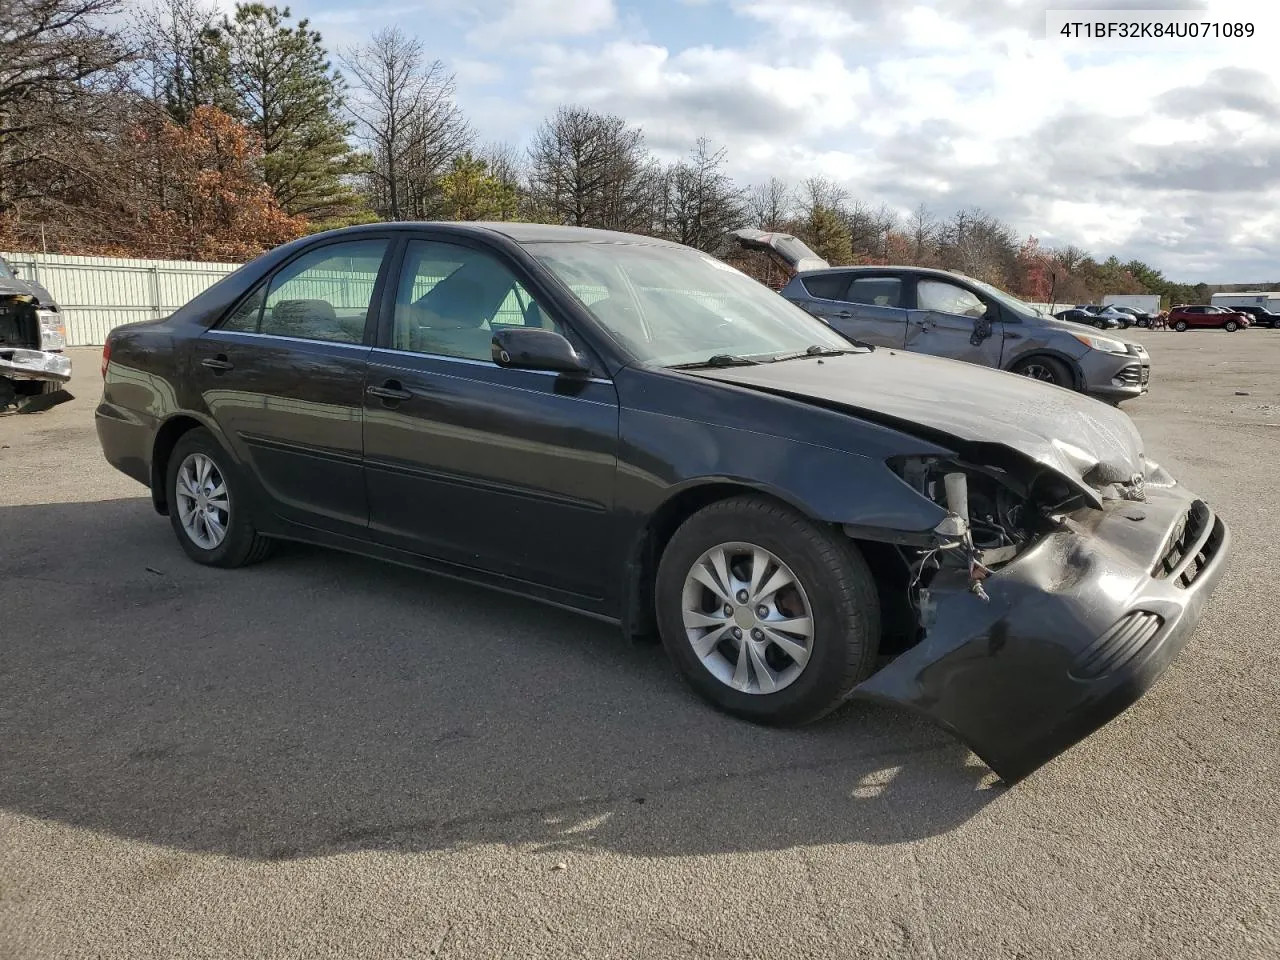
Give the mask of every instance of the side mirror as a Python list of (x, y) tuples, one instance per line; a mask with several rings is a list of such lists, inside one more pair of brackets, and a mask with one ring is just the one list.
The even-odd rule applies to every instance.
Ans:
[(512, 326), (494, 332), (491, 341), (491, 357), (496, 364), (505, 368), (553, 371), (563, 373), (589, 373), (589, 366), (564, 336), (552, 330), (532, 327)]
[(991, 308), (984, 314), (974, 320), (973, 332), (970, 339), (971, 345), (977, 346), (992, 336), (993, 319), (997, 317), (995, 309)]

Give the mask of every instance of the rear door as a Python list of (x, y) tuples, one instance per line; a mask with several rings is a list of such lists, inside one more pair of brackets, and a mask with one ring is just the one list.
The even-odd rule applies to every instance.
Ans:
[(368, 519), (362, 464), (364, 381), (376, 320), (378, 302), (392, 240), (389, 235), (371, 235), (309, 247), (283, 265), (245, 296), (218, 325), (193, 341), (190, 371), (206, 408), (217, 423), (237, 460), (275, 513), (290, 521), (347, 535), (365, 536)]
[(909, 351), (954, 359), (992, 367), (1000, 367), (1003, 352), (1004, 326), (998, 306), (989, 302), (976, 291), (958, 281), (921, 273), (916, 278), (914, 286), (914, 309), (908, 311), (906, 347)]
[(907, 315), (904, 299), (904, 283), (901, 276), (891, 273), (869, 273), (853, 271), (839, 271), (803, 275), (799, 278), (807, 293), (806, 309), (848, 338), (890, 348), (903, 348), (906, 337)]

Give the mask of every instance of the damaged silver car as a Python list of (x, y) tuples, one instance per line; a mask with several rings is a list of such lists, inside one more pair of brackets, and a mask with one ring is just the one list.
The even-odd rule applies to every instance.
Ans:
[(1027, 303), (987, 283), (954, 271), (912, 266), (830, 266), (799, 239), (787, 234), (742, 228), (731, 235), (745, 249), (766, 251), (796, 274), (780, 291), (781, 295), (817, 317), (845, 336), (862, 342), (1001, 369), (1080, 392), (1114, 404), (1144, 395), (1149, 389), (1151, 362), (1147, 348), (1112, 331), (1104, 335), (1092, 326), (1048, 316)]
[(71, 359), (65, 354), (66, 330), (62, 310), (43, 286), (22, 279), (4, 259), (0, 257), (0, 412), (13, 407), (23, 412), (33, 412), (72, 398), (64, 389), (71, 376)]

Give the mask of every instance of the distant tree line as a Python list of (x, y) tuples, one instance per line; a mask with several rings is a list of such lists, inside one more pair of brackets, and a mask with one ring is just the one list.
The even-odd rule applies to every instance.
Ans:
[(483, 141), (456, 103), (455, 76), (416, 39), (393, 27), (331, 57), (320, 34), (286, 7), (240, 2), (230, 16), (195, 0), (0, 0), (0, 247), (144, 257), (241, 260), (298, 235), (346, 224), (384, 220), (519, 220), (599, 227), (665, 237), (727, 258), (769, 283), (782, 280), (766, 256), (745, 254), (726, 243), (726, 232), (745, 226), (795, 233), (832, 264), (908, 263), (957, 269), (1036, 301), (1091, 302), (1108, 293), (1159, 293), (1173, 301), (1205, 299), (1210, 288), (1176, 285), (1142, 262), (1099, 261), (1075, 246), (1047, 250), (981, 209), (965, 208), (943, 216), (922, 205), (905, 215), (884, 204), (868, 204), (826, 178), (739, 185), (729, 177), (726, 150), (702, 137), (679, 162), (662, 163), (651, 153), (642, 131), (621, 117), (565, 104), (540, 124), (526, 149)]

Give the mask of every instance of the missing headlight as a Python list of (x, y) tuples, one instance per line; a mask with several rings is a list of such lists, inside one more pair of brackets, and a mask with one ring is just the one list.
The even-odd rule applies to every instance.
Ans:
[(992, 455), (991, 462), (977, 464), (968, 459), (924, 457), (898, 458), (888, 464), (909, 486), (947, 511), (946, 517), (934, 528), (935, 543), (913, 549), (899, 548), (910, 571), (909, 600), (916, 609), (923, 627), (929, 628), (933, 607), (931, 589), (967, 589), (983, 600), (989, 599), (984, 582), (992, 573), (1013, 560), (1051, 527), (1049, 503), (1060, 506), (1064, 491), (1054, 477), (1027, 465)]

